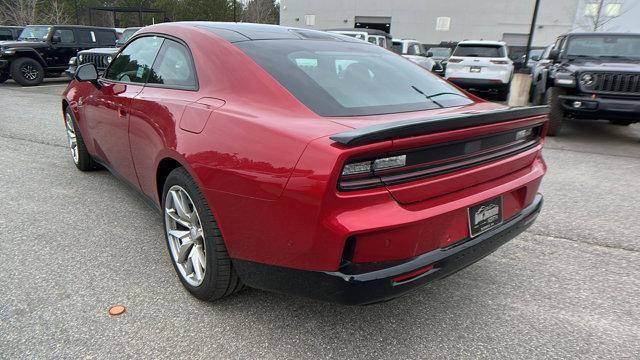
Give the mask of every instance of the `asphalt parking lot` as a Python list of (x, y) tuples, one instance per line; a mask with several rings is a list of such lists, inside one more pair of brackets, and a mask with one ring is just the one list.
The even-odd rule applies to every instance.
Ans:
[[(562, 136), (548, 139), (544, 155), (550, 169), (541, 187), (546, 201), (541, 216), (531, 229), (482, 261), (446, 279), (390, 302), (362, 307), (341, 306), (250, 289), (216, 303), (205, 303), (192, 298), (179, 282), (167, 254), (159, 214), (147, 207), (128, 187), (107, 172), (79, 173), (69, 157), (59, 103), (66, 82), (55, 80), (34, 88), (21, 88), (10, 81), (0, 87), (0, 107), (4, 115), (0, 123), (0, 180), (4, 187), (0, 195), (0, 294), (0, 358), (180, 358), (248, 358), (259, 359), (342, 358), (519, 358), (640, 359), (640, 149), (640, 124), (620, 128), (604, 122), (569, 123)], [(120, 317), (108, 317), (107, 308), (121, 302), (128, 310)]]

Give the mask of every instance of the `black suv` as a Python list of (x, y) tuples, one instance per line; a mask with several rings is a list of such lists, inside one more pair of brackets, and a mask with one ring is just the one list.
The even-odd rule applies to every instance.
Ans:
[(579, 119), (606, 119), (616, 125), (628, 125), (640, 121), (640, 34), (594, 33), (571, 33), (558, 38), (549, 53), (549, 62), (534, 81), (536, 90), (544, 94), (533, 101), (539, 103), (546, 102), (550, 107), (549, 135), (559, 134), (564, 117)]
[(0, 84), (10, 77), (23, 86), (37, 85), (43, 81), (44, 77), (51, 77), (60, 76), (67, 67), (70, 58), (75, 56), (78, 51), (99, 46), (115, 46), (116, 40), (116, 29), (108, 28), (91, 27), (68, 25), (30, 25), (25, 27), (17, 41), (13, 42), (0, 42)]
[(15, 40), (19, 37), (23, 29), (23, 27), (15, 26), (0, 26), (0, 41)]
[(125, 28), (120, 38), (116, 42), (116, 47), (99, 48), (95, 48), (79, 51), (76, 57), (72, 57), (69, 61), (69, 66), (65, 73), (69, 78), (73, 79), (75, 75), (75, 72), (78, 66), (88, 63), (93, 63), (98, 71), (101, 75), (106, 69), (119, 50), (137, 31), (141, 29), (140, 27)]

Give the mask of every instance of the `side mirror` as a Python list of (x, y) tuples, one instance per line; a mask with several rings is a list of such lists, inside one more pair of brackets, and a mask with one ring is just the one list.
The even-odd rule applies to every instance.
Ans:
[(559, 59), (559, 53), (558, 49), (552, 49), (549, 54), (549, 59), (554, 61), (558, 61)]
[(52, 35), (51, 42), (55, 44), (56, 43), (60, 43), (61, 41), (61, 37), (56, 35), (54, 35), (53, 37)]
[(94, 64), (88, 63), (79, 66), (76, 70), (74, 77), (77, 81), (83, 82), (87, 81), (92, 83), (95, 85), (97, 84), (98, 76), (97, 70)]
[(427, 52), (426, 55), (426, 57), (431, 58), (429, 57), (433, 57), (433, 53), (431, 52)]
[(120, 39), (118, 39), (115, 44), (116, 47), (122, 47), (125, 43), (126, 42)]
[(535, 61), (539, 61), (540, 60), (540, 56), (538, 55), (533, 55), (531, 58), (531, 60)]

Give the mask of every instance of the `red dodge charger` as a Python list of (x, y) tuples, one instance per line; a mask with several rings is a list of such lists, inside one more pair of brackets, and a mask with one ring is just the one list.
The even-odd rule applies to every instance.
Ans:
[(546, 107), (509, 108), (474, 97), (396, 54), (360, 40), (323, 32), (267, 25), (201, 22), (161, 24), (144, 28), (126, 43), (100, 78), (92, 64), (82, 65), (62, 97), (62, 108), (73, 162), (81, 172), (104, 167), (138, 190), (162, 213), (168, 250), (181, 283), (196, 297), (208, 300), (219, 299), (247, 286), (349, 304), (364, 304), (393, 298), (434, 280), (445, 277), (486, 256), (527, 228), (538, 215), (543, 201), (538, 189), (546, 168), (540, 153), (547, 127)]

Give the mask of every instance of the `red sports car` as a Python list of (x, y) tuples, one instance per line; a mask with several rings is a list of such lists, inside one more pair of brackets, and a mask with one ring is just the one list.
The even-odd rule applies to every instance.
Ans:
[(63, 96), (62, 106), (72, 157), (79, 170), (86, 171), (103, 166), (140, 191), (162, 213), (169, 253), (182, 284), (196, 297), (209, 300), (221, 298), (247, 286), (350, 304), (363, 304), (389, 299), (455, 272), (484, 257), (528, 227), (540, 211), (543, 197), (537, 191), (546, 169), (541, 154), (547, 123), (545, 107), (511, 108), (479, 100), (398, 55), (372, 44), (330, 33), (268, 25), (190, 22), (154, 25), (141, 30), (121, 49), (100, 78), (92, 64), (81, 65)]

